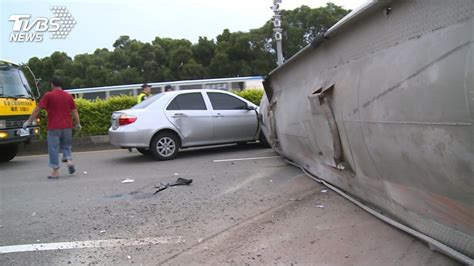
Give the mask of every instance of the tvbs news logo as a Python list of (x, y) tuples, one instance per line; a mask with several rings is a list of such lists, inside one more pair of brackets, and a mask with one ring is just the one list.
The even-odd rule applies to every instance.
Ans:
[(10, 42), (42, 42), (44, 38), (44, 34), (48, 31), (51, 39), (65, 39), (76, 24), (75, 20), (69, 12), (64, 6), (52, 6), (51, 10), (54, 16), (49, 18), (45, 17), (38, 17), (33, 19), (31, 15), (27, 14), (17, 14), (9, 16), (9, 21), (13, 22), (12, 32), (10, 36)]

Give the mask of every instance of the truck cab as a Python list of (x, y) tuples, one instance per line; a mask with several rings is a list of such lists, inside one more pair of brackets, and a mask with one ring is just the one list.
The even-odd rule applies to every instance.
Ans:
[(0, 162), (7, 162), (11, 160), (16, 156), (18, 149), (19, 143), (27, 143), (33, 138), (38, 138), (40, 131), (38, 121), (34, 121), (32, 125), (25, 130), (22, 129), (23, 124), (29, 117), (36, 106), (36, 100), (25, 76), (19, 65), (8, 61), (0, 60)]

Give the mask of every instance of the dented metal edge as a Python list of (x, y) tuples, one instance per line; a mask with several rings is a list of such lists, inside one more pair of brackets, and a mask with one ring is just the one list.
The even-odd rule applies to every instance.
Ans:
[(336, 34), (342, 29), (352, 23), (359, 19), (363, 18), (375, 9), (390, 3), (395, 0), (370, 0), (353, 10), (347, 15), (340, 20), (330, 28), (329, 28), (325, 34), (316, 38), (313, 42), (302, 49), (295, 54), (287, 60), (281, 65), (272, 70), (265, 78), (266, 79), (268, 78), (276, 72), (285, 67), (296, 59), (300, 57), (310, 51), (319, 47), (325, 39), (327, 39)]

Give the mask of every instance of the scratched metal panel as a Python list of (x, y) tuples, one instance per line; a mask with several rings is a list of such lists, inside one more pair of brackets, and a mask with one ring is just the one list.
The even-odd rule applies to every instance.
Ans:
[[(271, 102), (277, 102), (273, 109), (275, 120), (275, 131), (266, 134), (279, 137), (275, 145), (278, 151), (320, 177), (330, 182), (410, 226), (474, 258), (474, 54), (474, 1), (468, 0), (445, 1), (439, 0), (420, 0), (416, 1), (393, 1), (389, 15), (380, 7), (370, 11), (369, 15), (346, 27), (315, 49), (309, 51), (271, 74), (268, 80), (275, 92)], [(331, 107), (335, 117), (342, 148), (345, 170), (337, 169), (321, 155), (329, 144), (318, 142), (317, 132), (324, 130), (323, 135), (328, 133), (326, 125), (317, 128), (324, 120), (316, 119), (308, 97), (321, 87), (325, 87), (335, 84), (331, 100)], [(328, 135), (318, 139), (330, 139)], [(263, 111), (267, 104), (264, 100)]]

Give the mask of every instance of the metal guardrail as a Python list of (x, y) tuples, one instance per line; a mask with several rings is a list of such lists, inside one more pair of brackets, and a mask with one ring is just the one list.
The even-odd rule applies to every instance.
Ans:
[[(242, 82), (257, 81), (263, 81), (263, 77), (259, 76), (251, 76), (247, 77), (223, 78), (211, 79), (189, 80), (177, 81), (161, 82), (147, 83), (155, 88), (163, 88), (167, 85), (173, 86), (175, 90), (179, 90), (182, 86), (201, 85), (204, 89), (206, 85), (219, 84), (229, 84)], [(118, 85), (112, 86), (94, 87), (88, 88), (68, 89), (67, 91), (72, 94), (82, 94), (91, 93), (106, 92), (126, 90), (137, 90), (141, 89), (141, 84), (130, 84), (128, 85)], [(232, 88), (232, 86), (229, 87)]]

